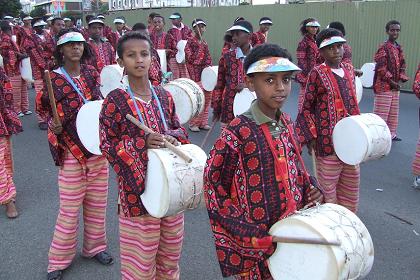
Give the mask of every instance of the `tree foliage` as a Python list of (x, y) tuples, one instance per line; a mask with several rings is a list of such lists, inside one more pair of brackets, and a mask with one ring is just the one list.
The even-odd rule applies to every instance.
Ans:
[(0, 0), (0, 14), (1, 18), (2, 18), (7, 15), (12, 15), (10, 16), (16, 17), (18, 16), (21, 9), (22, 9), (22, 5), (21, 5), (19, 0)]
[(45, 16), (47, 13), (47, 11), (43, 8), (39, 6), (37, 7), (30, 12), (31, 17), (36, 18)]

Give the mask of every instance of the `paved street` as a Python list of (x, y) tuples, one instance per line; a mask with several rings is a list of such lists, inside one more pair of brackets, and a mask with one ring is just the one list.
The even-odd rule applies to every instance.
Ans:
[[(375, 246), (375, 260), (373, 269), (367, 279), (380, 280), (420, 279), (420, 195), (420, 191), (412, 189), (411, 164), (419, 131), (418, 116), (419, 103), (414, 95), (402, 93), (401, 100), (399, 135), (404, 141), (393, 144), (391, 155), (381, 160), (362, 164), (361, 194), (359, 215), (369, 230)], [(25, 132), (14, 138), (15, 181), (18, 193), (17, 204), (20, 215), (16, 220), (8, 220), (2, 206), (0, 210), (0, 280), (21, 280), (46, 279), (47, 255), (52, 236), (58, 209), (57, 169), (53, 164), (48, 147), (46, 133), (38, 129), (34, 115), (23, 118)], [(196, 280), (207, 280), (222, 279), (216, 258), (207, 215), (205, 208), (186, 213), (186, 232), (181, 264), (181, 279)], [(116, 258), (116, 263), (110, 267), (104, 267), (93, 261), (84, 259), (78, 253), (72, 265), (64, 274), (64, 279), (114, 280), (119, 279), (119, 263), (118, 224), (116, 208), (116, 187), (115, 176), (112, 172), (110, 180), (108, 212), (107, 213), (107, 231), (110, 251)], [(361, 107), (362, 112), (371, 112), (373, 105), (373, 93), (365, 89)], [(295, 88), (284, 110), (295, 117), (297, 104), (297, 88)], [(206, 132), (189, 133), (194, 144), (200, 144)], [(210, 149), (219, 132), (218, 126), (209, 138), (206, 151)], [(384, 213), (386, 210), (412, 223), (410, 225)], [(309, 159), (305, 151), (305, 159), (310, 168)], [(34, 93), (31, 89), (32, 102)], [(375, 189), (383, 189), (382, 193)]]

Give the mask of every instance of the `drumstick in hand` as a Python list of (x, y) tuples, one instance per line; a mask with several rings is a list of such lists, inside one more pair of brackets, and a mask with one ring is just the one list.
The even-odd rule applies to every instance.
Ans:
[(337, 246), (341, 246), (341, 242), (337, 241), (333, 242), (326, 241), (322, 239), (312, 238), (289, 237), (281, 237), (273, 236), (273, 242), (286, 243), (306, 244), (314, 245), (318, 245)]
[[(172, 144), (168, 141), (165, 138), (164, 140), (165, 146), (173, 152), (179, 156), (183, 159), (188, 163), (191, 163), (192, 161), (191, 157), (190, 157), (180, 149)], [(129, 114), (128, 115), (127, 113), (126, 118), (141, 129), (147, 133), (156, 133), (148, 127), (143, 124), (138, 120), (136, 118)]]
[(56, 106), (56, 103), (53, 91), (52, 84), (49, 71), (47, 70), (45, 70), (44, 74), (48, 92), (50, 104), (52, 110), (54, 122), (57, 125), (61, 125), (60, 118), (59, 118)]
[(313, 147), (311, 152), (312, 158), (313, 170), (315, 178), (318, 179), (317, 174), (317, 168), (316, 157), (315, 150)]

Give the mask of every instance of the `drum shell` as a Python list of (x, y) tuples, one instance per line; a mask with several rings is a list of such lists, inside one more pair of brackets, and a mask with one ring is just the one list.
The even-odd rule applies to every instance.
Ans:
[(177, 146), (192, 158), (192, 162), (188, 163), (168, 149), (148, 149), (148, 165), (145, 190), (141, 197), (143, 204), (150, 215), (157, 218), (172, 216), (183, 212), (188, 209), (195, 209), (200, 204), (203, 187), (203, 177), (204, 169), (207, 157), (204, 151), (198, 146), (191, 144)]
[(177, 63), (181, 63), (180, 64), (185, 62), (185, 47), (187, 43), (187, 40), (180, 40), (177, 44), (177, 50), (178, 50), (176, 54), (176, 59)]
[(124, 69), (115, 63), (114, 65), (108, 65), (103, 68), (100, 74), (101, 83), (100, 88), (101, 93), (104, 98), (112, 91), (117, 88), (121, 88), (121, 82), (123, 75), (123, 73)]
[(363, 87), (367, 88), (371, 88), (373, 85), (374, 76), (375, 68), (376, 63), (366, 63), (362, 66), (361, 71), (363, 72), (363, 76), (362, 74), (361, 79)]
[(167, 72), (167, 65), (166, 50), (162, 49), (158, 49), (157, 52), (159, 56), (161, 69), (162, 72), (165, 73)]
[(257, 98), (255, 92), (250, 91), (248, 88), (244, 88), (243, 90), (235, 95), (233, 106), (233, 111), (235, 116), (241, 115), (249, 109), (253, 101)]
[(0, 67), (3, 67), (4, 65), (3, 58), (0, 54)]
[(304, 280), (311, 279), (336, 280), (361, 279), (367, 276), (373, 266), (374, 256), (374, 246), (370, 235), (366, 227), (355, 214), (343, 206), (328, 203), (299, 212), (274, 224), (269, 231), (270, 235), (283, 237), (308, 238), (317, 238), (331, 242), (340, 241), (342, 246), (313, 245), (278, 243), (275, 253), (269, 258), (268, 263), (271, 274), (275, 280), (284, 279)]
[(29, 57), (26, 58), (22, 59), (20, 63), (20, 70), (22, 79), (30, 83), (34, 82), (32, 74), (31, 62)]
[(356, 91), (357, 101), (359, 104), (363, 96), (363, 85), (361, 79), (359, 77), (355, 77), (355, 85)]
[(103, 100), (99, 100), (95, 101), (90, 101), (82, 106), (79, 111), (76, 118), (76, 125), (78, 136), (81, 142), (87, 150), (91, 153), (95, 155), (102, 155), (100, 148), (99, 122), (99, 118), (101, 109), (102, 108)]
[(218, 72), (218, 66), (210, 66), (205, 68), (204, 68), (201, 74), (201, 83), (204, 90), (209, 91), (213, 91), (216, 86), (217, 82)]

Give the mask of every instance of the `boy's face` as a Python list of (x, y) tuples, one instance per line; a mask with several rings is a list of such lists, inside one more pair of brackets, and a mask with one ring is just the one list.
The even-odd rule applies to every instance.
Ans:
[(61, 53), (63, 54), (64, 60), (67, 60), (72, 62), (76, 62), (80, 61), (84, 51), (84, 43), (82, 42), (69, 42), (71, 43), (64, 44), (61, 48)]
[(260, 30), (265, 33), (266, 32), (268, 32), (271, 26), (272, 25), (266, 24), (261, 24), (260, 26)]
[(73, 22), (71, 21), (66, 21), (65, 23), (65, 27), (68, 28), (70, 28), (74, 26)]
[(172, 24), (178, 27), (181, 25), (182, 19), (178, 18), (180, 19), (172, 19)]
[(125, 70), (129, 76), (140, 78), (148, 74), (151, 62), (151, 57), (149, 41), (137, 39), (132, 39), (123, 43), (123, 54), (121, 58), (118, 58), (118, 62), (121, 67), (125, 68)]
[(319, 29), (319, 27), (307, 26), (306, 29), (308, 33), (312, 35), (316, 35)]
[(91, 25), (90, 23), (88, 30), (91, 38), (95, 40), (97, 40), (103, 37), (103, 25), (100, 23), (92, 23)]
[(122, 23), (116, 23), (115, 26), (117, 30), (117, 31), (121, 32), (123, 30), (124, 26), (124, 24)]
[(339, 65), (341, 62), (344, 54), (343, 43), (334, 43), (334, 44), (324, 47), (320, 49), (320, 53), (321, 55), (329, 65)]
[(153, 20), (154, 30), (159, 31), (163, 30), (164, 26), (164, 23), (162, 18), (160, 17), (155, 17)]
[(398, 39), (400, 31), (400, 25), (398, 24), (391, 24), (388, 31), (387, 32), (388, 35), (390, 40), (395, 41)]
[(193, 29), (195, 33), (195, 34), (200, 35), (200, 34), (202, 35), (206, 30), (206, 26), (203, 24), (199, 24), (197, 25), (193, 28)]
[(56, 20), (52, 26), (53, 32), (56, 34), (58, 34), (61, 30), (65, 28), (65, 25), (63, 20)]
[(255, 91), (257, 96), (258, 101), (260, 106), (262, 106), (268, 110), (276, 110), (282, 107), (284, 104), (291, 91), (291, 83), (292, 71), (286, 72), (264, 73), (256, 73), (251, 76), (246, 76), (246, 82), (247, 86), (251, 91)]
[(245, 46), (250, 43), (249, 42), (250, 34), (244, 31), (238, 30), (233, 30), (232, 33), (232, 41), (235, 46), (236, 47), (240, 47), (240, 48)]

